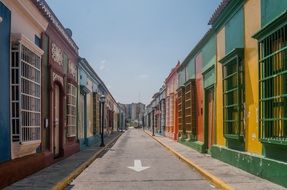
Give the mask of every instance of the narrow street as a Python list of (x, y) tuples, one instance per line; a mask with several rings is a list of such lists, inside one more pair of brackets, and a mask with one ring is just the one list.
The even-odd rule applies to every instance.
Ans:
[(147, 0), (72, 1), (68, 0), (0, 0), (0, 175), (0, 190), (44, 190), (81, 189), (111, 190), (115, 189), (180, 190), (186, 189), (261, 190), (287, 190), (287, 0), (187, 0), (183, 1)]
[[(151, 138), (140, 129), (130, 129), (123, 134), (112, 148), (101, 158), (97, 159), (73, 181), (66, 189), (99, 189), (103, 190), (108, 189), (157, 189), (155, 190), (164, 189), (199, 189), (203, 190), (208, 189), (215, 189), (212, 185), (198, 173), (174, 156), (163, 147)], [(144, 170), (138, 172), (128, 168), (138, 164), (135, 168), (141, 170), (141, 168), (138, 162), (133, 160), (140, 160)]]

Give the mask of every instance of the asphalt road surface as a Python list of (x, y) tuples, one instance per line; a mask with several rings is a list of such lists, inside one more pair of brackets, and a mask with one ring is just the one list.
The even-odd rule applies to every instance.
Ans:
[(111, 149), (101, 158), (97, 159), (73, 181), (66, 189), (87, 189), (110, 190), (118, 190), (122, 189), (127, 190), (138, 190), (142, 189), (153, 190), (181, 190), (190, 189), (200, 190), (215, 189), (215, 187), (194, 170), (184, 163), (142, 131), (142, 129), (130, 129), (122, 135)]

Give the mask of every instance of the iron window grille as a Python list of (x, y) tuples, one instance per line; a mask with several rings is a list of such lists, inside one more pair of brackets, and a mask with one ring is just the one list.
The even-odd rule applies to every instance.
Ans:
[(169, 109), (170, 107), (169, 112), (170, 112), (169, 115), (170, 128), (170, 132), (174, 132), (174, 94), (171, 94), (170, 96)]
[(71, 137), (76, 136), (76, 111), (77, 93), (77, 89), (73, 84), (69, 83), (68, 82), (67, 89), (67, 118), (68, 136)]
[(11, 65), (10, 69), (11, 85), (10, 91), (11, 89), (11, 118), (12, 138), (12, 142), (16, 142), (23, 143), (34, 141), (41, 141), (41, 74), (41, 57), (36, 54), (31, 50), (24, 45), (19, 42), (15, 43), (12, 43), (11, 56)]
[(284, 145), (287, 145), (287, 21), (286, 23), (287, 15), (287, 11), (282, 14), (256, 34), (253, 36), (258, 39), (259, 55), (259, 126), (259, 137), (261, 142)]
[(170, 127), (170, 98), (168, 95), (166, 98), (166, 124), (167, 130), (169, 133)]
[(190, 140), (196, 141), (195, 140), (197, 139), (196, 126), (196, 116), (195, 97), (195, 80), (193, 79), (189, 80), (188, 80), (185, 85), (185, 102), (184, 100), (185, 106), (185, 123), (186, 131), (189, 136)]
[(222, 63), (223, 83), (223, 110), (224, 130), (223, 130), (225, 138), (239, 140), (243, 140), (244, 136), (244, 86), (243, 63), (243, 49), (239, 48), (236, 48), (219, 61)]
[(185, 109), (184, 105), (185, 97), (185, 90), (184, 86), (181, 86), (178, 90), (178, 102), (177, 104), (178, 108), (177, 112), (178, 110), (178, 122), (179, 132), (183, 134), (187, 133), (186, 132), (185, 127), (184, 115), (185, 117), (185, 112), (184, 108)]

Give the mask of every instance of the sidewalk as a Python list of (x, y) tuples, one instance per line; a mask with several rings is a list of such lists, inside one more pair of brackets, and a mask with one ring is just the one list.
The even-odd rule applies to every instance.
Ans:
[(105, 138), (106, 148), (99, 147), (100, 142), (81, 151), (77, 153), (46, 168), (11, 185), (4, 189), (10, 190), (19, 189), (23, 190), (27, 189), (31, 190), (35, 189), (52, 189), (56, 186), (63, 185), (64, 181), (66, 181), (74, 175), (78, 175), (81, 170), (86, 168), (94, 159), (107, 149), (109, 144), (113, 144), (113, 142), (122, 134), (119, 132), (114, 132), (114, 133)]
[(253, 175), (242, 170), (213, 158), (207, 154), (202, 154), (196, 151), (191, 148), (181, 144), (166, 137), (160, 136), (157, 134), (153, 137), (151, 135), (151, 131), (144, 131), (156, 140), (173, 153), (177, 155), (181, 159), (186, 160), (190, 166), (196, 169), (203, 175), (208, 178), (212, 181), (214, 180), (223, 184), (222, 187), (227, 186), (223, 189), (230, 189), (259, 190), (281, 190), (286, 189), (283, 187)]

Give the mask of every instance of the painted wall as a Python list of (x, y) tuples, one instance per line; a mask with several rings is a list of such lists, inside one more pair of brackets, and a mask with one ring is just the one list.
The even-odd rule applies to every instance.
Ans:
[[(245, 85), (245, 89), (246, 97), (245, 95), (246, 105), (246, 138), (246, 151), (254, 153), (261, 154), (262, 146), (258, 138), (259, 123), (258, 120), (259, 115), (258, 110), (258, 100), (259, 96), (258, 87), (259, 89), (258, 82), (258, 49), (257, 40), (253, 39), (252, 36), (254, 34), (260, 29), (260, 0), (247, 0), (244, 6), (244, 24), (245, 22), (244, 33), (245, 38), (244, 43), (245, 45), (244, 49), (244, 53)], [(273, 3), (278, 1), (272, 1)]]
[(203, 85), (202, 66), (203, 62), (202, 54), (200, 53), (196, 56), (195, 61), (195, 76), (196, 94), (195, 92), (196, 100), (196, 116), (197, 134), (197, 140), (203, 142), (204, 135), (203, 132), (203, 105), (204, 101), (203, 92)]
[(10, 54), (9, 56), (10, 50), (10, 37), (11, 17), (11, 13), (9, 9), (4, 5), (0, 1), (0, 16), (4, 20), (0, 24), (0, 70), (2, 71), (0, 77), (0, 85), (3, 90), (1, 93), (0, 100), (0, 140), (0, 162), (5, 161), (10, 159), (10, 136), (9, 107), (9, 72)]
[(93, 97), (91, 93), (88, 93), (86, 97), (87, 97), (87, 137), (89, 137), (93, 136)]
[[(14, 1), (8, 0), (0, 0), (11, 12), (11, 29), (10, 33), (13, 34), (17, 33), (23, 36), (28, 39), (26, 45), (30, 48), (37, 48), (35, 42), (35, 36), (41, 38), (42, 33), (47, 29), (48, 22), (42, 14), (38, 10), (31, 1), (27, 1), (15, 0)], [(13, 158), (35, 153), (38, 149), (39, 141), (38, 143), (22, 144), (16, 143), (12, 143), (11, 150), (11, 157)], [(10, 115), (8, 111), (8, 116), (4, 116), (9, 120)], [(0, 77), (5, 77), (5, 74), (9, 74), (6, 72)], [(6, 86), (1, 84), (1, 87), (5, 88)], [(10, 127), (9, 123), (6, 127)], [(0, 40), (2, 44), (2, 39), (0, 39)], [(1, 38), (2, 36), (4, 34), (1, 34)], [(9, 81), (8, 83), (6, 85), (9, 85)], [(9, 93), (9, 90), (6, 92)], [(4, 19), (4, 23), (6, 22)]]
[(202, 66), (202, 70), (201, 68), (202, 73), (209, 69), (210, 67), (215, 65), (216, 61), (216, 39), (215, 35), (213, 35), (204, 46), (201, 51), (202, 57), (202, 62), (203, 60)]
[(93, 136), (93, 93), (92, 95), (93, 89), (93, 84), (91, 79), (89, 77), (87, 80), (87, 84), (86, 86), (89, 90), (91, 92), (86, 95), (87, 101), (87, 137), (89, 137)]
[(188, 63), (185, 68), (185, 82), (189, 80), (190, 79), (194, 79), (195, 77), (195, 63), (194, 65), (195, 61), (193, 57)]
[(181, 68), (181, 70), (179, 70), (178, 75), (178, 87), (183, 86), (186, 80), (185, 75), (185, 68)]
[(84, 97), (79, 91), (78, 98), (78, 139), (80, 139), (84, 138)]
[(227, 54), (233, 50), (235, 48), (243, 48), (244, 44), (244, 23), (243, 10), (241, 7), (235, 14), (225, 25), (225, 53)]
[[(49, 93), (49, 87), (50, 89), (49, 80), (49, 75), (48, 60), (49, 42), (49, 38), (46, 34), (42, 34), (42, 48), (44, 52), (42, 59), (41, 74), (41, 92), (43, 96), (41, 98), (41, 115), (43, 123), (43, 125), (46, 125), (46, 120), (48, 121), (50, 113), (49, 110), (49, 98), (50, 100)], [(46, 126), (44, 126), (41, 131), (42, 133), (42, 141), (41, 146), (42, 144), (42, 150), (49, 150), (50, 148), (50, 141), (49, 128), (46, 128)]]
[[(278, 16), (282, 13), (287, 9), (287, 1), (285, 0), (261, 0), (261, 27), (263, 27)], [(258, 10), (253, 9), (256, 11), (256, 15), (258, 11)]]
[(46, 30), (48, 25), (48, 21), (44, 18), (38, 10), (32, 3), (31, 1), (12, 0), (1, 0), (11, 11), (12, 12), (11, 17), (12, 21), (11, 22), (11, 32), (14, 33), (21, 33), (23, 34), (33, 42), (36, 34), (39, 37), (41, 37), (42, 32)]
[(177, 114), (176, 116), (177, 110), (177, 104), (176, 100), (177, 96), (177, 91), (176, 91), (178, 87), (178, 78), (177, 69), (179, 65), (178, 65), (174, 68), (173, 68), (169, 76), (166, 80), (166, 97), (167, 95), (166, 102), (166, 117), (167, 121), (166, 122), (166, 126), (167, 136), (174, 139), (177, 138), (178, 131), (177, 120)]
[(216, 103), (216, 118), (216, 144), (221, 145), (225, 145), (225, 139), (223, 136), (223, 95), (222, 76), (222, 66), (220, 62), (219, 64), (219, 60), (223, 58), (225, 55), (225, 29), (223, 28), (217, 32), (216, 39), (217, 43), (216, 46), (217, 54), (216, 52), (217, 57), (216, 68), (216, 88), (215, 93), (216, 99), (215, 97)]

